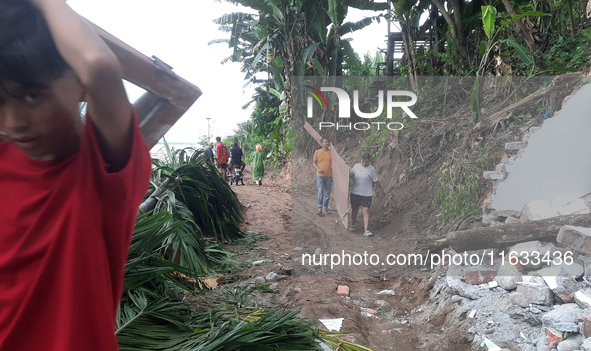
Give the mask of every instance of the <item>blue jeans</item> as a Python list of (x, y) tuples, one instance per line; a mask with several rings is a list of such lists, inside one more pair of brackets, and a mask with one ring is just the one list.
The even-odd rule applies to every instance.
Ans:
[(317, 194), (318, 207), (320, 208), (324, 207), (325, 209), (328, 208), (329, 199), (331, 191), (332, 181), (332, 177), (325, 177), (317, 176), (317, 188), (318, 196)]

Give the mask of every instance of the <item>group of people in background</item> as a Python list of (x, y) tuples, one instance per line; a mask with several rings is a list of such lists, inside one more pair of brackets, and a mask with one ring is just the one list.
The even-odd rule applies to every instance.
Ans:
[[(215, 144), (211, 142), (205, 152), (206, 162), (212, 164), (216, 165), (216, 164), (225, 180), (229, 171), (235, 166), (240, 167), (240, 174), (241, 176), (247, 164), (243, 160), (244, 155), (243, 151), (239, 146), (237, 142), (233, 143), (229, 152), (227, 146), (222, 142), (221, 137), (216, 137), (217, 146), (216, 147), (215, 156), (213, 151)], [(264, 175), (264, 167), (263, 163), (264, 157), (262, 151), (262, 146), (260, 145), (256, 145), (256, 149), (253, 153), (253, 177), (257, 185), (261, 186)]]
[[(379, 181), (376, 170), (370, 163), (370, 154), (364, 153), (361, 158), (361, 162), (354, 165), (349, 172), (353, 180), (353, 186), (350, 194), (351, 216), (351, 223), (349, 229), (352, 233), (356, 231), (357, 215), (360, 207), (362, 208), (364, 229), (364, 235), (368, 237), (374, 234), (368, 230), (369, 224), (369, 210), (372, 203), (373, 186), (374, 182), (384, 194), (385, 192)], [(317, 204), (318, 206), (317, 215), (322, 216), (329, 214), (329, 202), (332, 184), (332, 159), (329, 139), (323, 138), (320, 142), (322, 149), (316, 150), (314, 154), (313, 164), (317, 171)]]

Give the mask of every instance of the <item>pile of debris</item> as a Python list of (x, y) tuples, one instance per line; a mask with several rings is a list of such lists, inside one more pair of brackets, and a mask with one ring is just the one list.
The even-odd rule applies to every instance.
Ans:
[(482, 265), (452, 264), (448, 267), (447, 273), (434, 287), (434, 295), (450, 296), (451, 301), (462, 304), (462, 308), (456, 310), (459, 319), (466, 318), (471, 325), (467, 332), (475, 334), (473, 345), (475, 350), (485, 346), (490, 350), (507, 350), (547, 351), (555, 347), (559, 350), (591, 350), (591, 291), (588, 279), (591, 275), (591, 254), (591, 245), (584, 244), (591, 241), (591, 229), (566, 226), (559, 231), (557, 245), (535, 241), (517, 244), (508, 249), (499, 249), (472, 251), (461, 254), (449, 251), (450, 257), (470, 257), (474, 255), (493, 260)]

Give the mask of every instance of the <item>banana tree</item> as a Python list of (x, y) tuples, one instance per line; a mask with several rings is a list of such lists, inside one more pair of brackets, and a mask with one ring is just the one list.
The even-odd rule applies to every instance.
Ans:
[[(225, 25), (220, 29), (232, 32), (231, 38), (212, 42), (225, 42), (231, 45), (244, 47), (234, 49), (231, 60), (241, 60), (249, 66), (246, 67), (252, 77), (254, 73), (264, 71), (272, 73), (276, 90), (282, 91), (285, 86), (291, 86), (291, 76), (308, 74), (327, 75), (338, 75), (342, 72), (341, 65), (343, 61), (354, 63), (357, 59), (349, 41), (340, 39), (344, 35), (361, 29), (369, 25), (381, 16), (369, 17), (357, 22), (344, 22), (350, 7), (366, 10), (378, 11), (387, 9), (389, 4), (363, 0), (231, 0), (227, 1), (253, 8), (259, 12), (258, 19), (253, 22), (251, 17), (237, 14), (225, 15), (214, 22)], [(249, 56), (253, 59), (248, 61)], [(261, 60), (267, 58), (266, 62)]]
[(502, 43), (513, 47), (520, 59), (528, 66), (533, 65), (534, 59), (531, 53), (528, 49), (511, 37), (497, 40), (497, 36), (505, 27), (518, 20), (526, 16), (549, 16), (549, 14), (536, 11), (529, 11), (522, 14), (517, 14), (497, 28), (496, 25), (497, 11), (495, 7), (489, 5), (487, 6), (482, 6), (482, 17), (483, 27), (488, 40), (480, 42), (480, 50), (483, 55), (476, 75), (475, 84), (471, 97), (471, 106), (472, 112), (470, 121), (476, 123), (480, 121), (481, 117), (480, 111), (481, 107), (483, 82), (481, 80), (489, 63), (489, 56), (492, 49), (497, 45)]
[(382, 15), (368, 17), (356, 22), (345, 22), (349, 7), (365, 10), (382, 11), (389, 9), (387, 3), (356, 0), (330, 0), (323, 2), (319, 2), (316, 9), (313, 10), (314, 15), (306, 20), (310, 25), (309, 36), (313, 40), (302, 53), (294, 74), (300, 76), (308, 74), (314, 74), (324, 76), (333, 76), (342, 75), (342, 63), (346, 62), (350, 65), (358, 64), (358, 58), (353, 49), (349, 40), (341, 39), (345, 35), (362, 29), (379, 20)]
[(464, 32), (462, 23), (463, 19), (462, 12), (463, 0), (451, 0), (446, 2), (445, 0), (430, 0), (438, 9), (445, 19), (449, 27), (449, 32), (457, 47), (460, 54), (464, 59), (465, 61), (469, 62), (470, 58), (464, 36)]
[(393, 8), (390, 14), (391, 18), (399, 22), (401, 29), (407, 66), (409, 71), (410, 81), (412, 90), (416, 90), (419, 88), (416, 80), (417, 72), (415, 71), (416, 53), (414, 42), (416, 37), (419, 33), (419, 24), (422, 14), (428, 9), (430, 4), (429, 0), (422, 0), (418, 1), (412, 0), (401, 0), (393, 3)]

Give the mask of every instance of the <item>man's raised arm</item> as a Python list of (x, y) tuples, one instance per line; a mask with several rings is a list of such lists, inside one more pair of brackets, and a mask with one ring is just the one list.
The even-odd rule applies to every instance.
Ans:
[(129, 102), (123, 85), (119, 61), (114, 54), (97, 34), (93, 30), (88, 23), (68, 6), (64, 0), (30, 0), (40, 9), (48, 24), (53, 39), (60, 54), (76, 74), (84, 89), (84, 100), (88, 102), (88, 113), (98, 133), (98, 140), (104, 160), (111, 166), (111, 171), (116, 171), (124, 167), (130, 157), (132, 137), (132, 108)]

